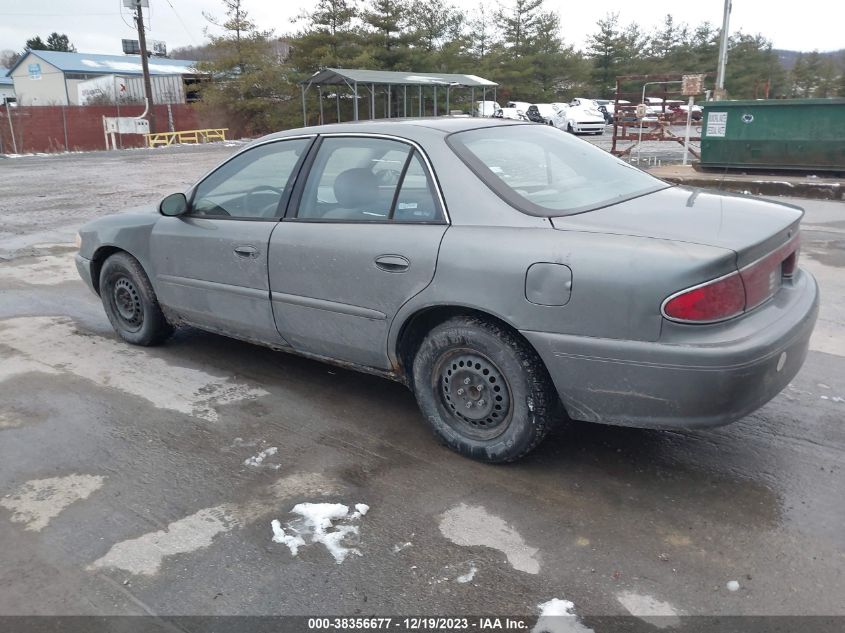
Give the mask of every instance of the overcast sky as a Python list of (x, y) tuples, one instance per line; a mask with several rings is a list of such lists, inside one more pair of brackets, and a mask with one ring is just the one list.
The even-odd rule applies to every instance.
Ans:
[[(124, 0), (0, 0), (0, 49), (21, 49), (28, 38), (36, 34), (45, 38), (52, 31), (65, 32), (80, 52), (121, 54), (121, 38), (133, 38), (134, 28), (127, 9), (121, 8)], [(777, 48), (809, 51), (816, 49), (823, 51), (845, 48), (845, 0), (803, 0), (799, 2), (779, 0), (733, 0), (731, 31), (742, 30), (749, 33), (762, 33)], [(561, 15), (563, 40), (581, 49), (589, 34), (595, 30), (595, 21), (609, 12), (619, 12), (623, 24), (636, 20), (647, 32), (659, 23), (664, 13), (671, 12), (677, 21), (695, 25), (704, 21), (721, 24), (723, 0), (683, 0), (663, 3), (614, 0), (546, 0), (546, 6)], [(149, 0), (150, 38), (166, 41), (168, 50), (181, 46), (204, 43), (204, 28), (209, 26), (201, 11), (222, 15), (222, 3), (218, 0)], [(291, 18), (314, 5), (313, 0), (244, 0), (245, 7), (261, 29), (273, 29), (279, 35), (292, 32)], [(458, 5), (469, 11), (482, 4), (495, 7), (495, 0), (453, 0)]]

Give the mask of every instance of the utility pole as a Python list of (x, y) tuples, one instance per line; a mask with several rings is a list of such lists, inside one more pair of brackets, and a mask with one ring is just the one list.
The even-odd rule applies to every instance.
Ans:
[(136, 15), (135, 20), (137, 25), (144, 83), (145, 96), (147, 100), (150, 133), (156, 133), (155, 117), (153, 103), (152, 91), (148, 60), (142, 8), (143, 0), (134, 0), (136, 8)]
[(731, 0), (725, 0), (724, 7), (723, 21), (721, 34), (715, 93), (714, 100), (723, 100), (726, 96), (724, 85), (728, 50), (729, 32), (729, 22), (732, 5)]

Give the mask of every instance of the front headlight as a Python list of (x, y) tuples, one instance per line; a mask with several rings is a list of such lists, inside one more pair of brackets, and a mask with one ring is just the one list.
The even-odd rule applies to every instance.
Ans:
[(82, 240), (81, 236), (78, 232), (75, 237), (74, 244), (78, 251), (81, 248)]

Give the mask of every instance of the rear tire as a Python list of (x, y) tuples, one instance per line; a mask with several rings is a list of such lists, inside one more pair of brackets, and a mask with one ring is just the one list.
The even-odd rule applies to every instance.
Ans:
[(155, 293), (146, 275), (138, 261), (127, 253), (121, 252), (109, 257), (104, 263), (100, 272), (99, 287), (101, 299), (107, 316), (115, 331), (123, 340), (134, 345), (151, 346), (160, 344), (172, 335), (174, 329), (167, 321), (156, 298)]
[(532, 348), (514, 332), (499, 325), (475, 317), (456, 317), (435, 327), (424, 339), (414, 358), (412, 372), (412, 386), (421, 411), (434, 432), (449, 448), (465, 456), (491, 463), (511, 462), (519, 459), (535, 448), (545, 437), (550, 427), (558, 398), (545, 366)]

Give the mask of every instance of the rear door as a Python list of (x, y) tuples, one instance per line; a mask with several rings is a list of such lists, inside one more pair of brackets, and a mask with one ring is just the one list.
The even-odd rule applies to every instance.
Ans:
[(267, 254), (271, 234), (277, 225), (292, 191), (295, 175), (314, 137), (301, 137), (264, 143), (238, 154), (211, 173), (193, 189), (188, 213), (179, 217), (163, 217), (155, 224), (150, 240), (156, 290), (160, 301), (186, 321), (197, 326), (251, 340), (273, 343), (281, 341), (273, 319), (269, 293)]
[(288, 215), (273, 234), (270, 243), (270, 286), (274, 313), (279, 332), (293, 347), (309, 353), (378, 368), (388, 368), (387, 337), (390, 324), (399, 307), (432, 282), (441, 240), (447, 228), (447, 217), (426, 158), (419, 148), (399, 139), (361, 135), (328, 135), (320, 138), (306, 177), (299, 180)]

